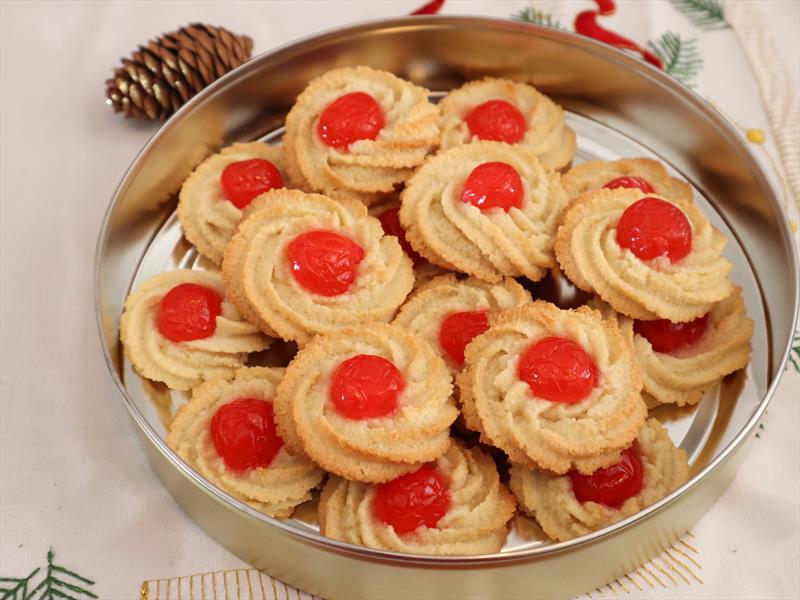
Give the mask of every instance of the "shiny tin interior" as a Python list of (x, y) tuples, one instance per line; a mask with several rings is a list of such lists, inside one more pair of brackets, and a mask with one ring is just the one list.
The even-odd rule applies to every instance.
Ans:
[[(777, 196), (731, 125), (690, 90), (632, 56), (569, 33), (501, 20), (451, 17), (428, 17), (366, 23), (306, 39), (255, 59), (223, 78), (190, 102), (155, 135), (130, 168), (116, 192), (101, 231), (96, 260), (96, 306), (108, 365), (140, 430), (153, 467), (187, 512), (226, 546), (250, 562), (303, 589), (329, 597), (382, 595), (402, 597), (410, 592), (407, 570), (434, 575), (415, 596), (449, 596), (462, 586), (465, 597), (482, 589), (504, 598), (524, 593), (507, 581), (503, 567), (528, 567), (517, 572), (517, 582), (534, 577), (541, 595), (571, 595), (605, 583), (658, 551), (686, 530), (718, 496), (735, 473), (735, 457), (766, 405), (784, 364), (797, 312), (797, 269), (790, 233)], [(328, 540), (300, 522), (281, 522), (260, 514), (206, 483), (165, 447), (162, 419), (177, 399), (162, 400), (127, 370), (117, 340), (121, 306), (131, 286), (165, 268), (200, 265), (181, 239), (174, 218), (175, 193), (192, 168), (215, 149), (234, 141), (256, 139), (277, 130), (298, 92), (314, 77), (334, 67), (360, 64), (390, 70), (433, 90), (444, 91), (481, 76), (504, 76), (533, 83), (569, 110), (571, 125), (579, 132), (579, 160), (630, 155), (634, 151), (659, 157), (694, 186), (696, 198), (715, 225), (732, 238), (726, 253), (735, 265), (734, 280), (744, 287), (748, 314), (757, 321), (753, 361), (747, 373), (727, 381), (690, 414), (663, 414), (673, 438), (689, 449), (694, 464), (692, 480), (670, 497), (620, 524), (577, 540), (556, 545), (517, 539), (500, 554), (482, 557), (429, 558), (374, 551)], [(282, 562), (268, 546), (281, 546), (287, 557), (296, 548), (309, 560), (330, 561), (336, 575), (309, 578)], [(567, 584), (556, 573), (579, 558), (605, 557), (612, 548), (626, 548), (627, 555), (583, 572)], [(395, 577), (407, 587), (394, 589), (390, 583)], [(254, 523), (262, 535), (253, 538)]]

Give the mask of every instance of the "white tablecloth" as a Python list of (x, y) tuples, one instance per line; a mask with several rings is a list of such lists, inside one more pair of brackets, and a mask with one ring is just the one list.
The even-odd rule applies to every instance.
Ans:
[[(359, 20), (404, 14), (420, 5), (420, 1), (370, 1), (356, 2), (1, 2), (2, 36), (0, 219), (2, 226), (0, 353), (0, 578), (22, 578), (47, 563), (48, 548), (55, 550), (51, 561), (95, 582), (69, 579), (102, 598), (136, 598), (145, 580), (152, 599), (172, 584), (154, 580), (247, 567), (191, 523), (150, 471), (135, 437), (132, 424), (102, 362), (93, 312), (92, 262), (97, 232), (112, 191), (133, 157), (155, 129), (151, 124), (123, 120), (104, 105), (104, 82), (119, 59), (144, 40), (192, 21), (218, 24), (254, 37), (256, 54), (316, 31)], [(644, 598), (800, 597), (799, 569), (800, 376), (787, 373), (765, 419), (764, 426), (735, 482), (694, 530), (694, 537), (679, 549), (702, 567), (689, 565), (702, 584), (685, 571), (686, 582), (669, 568), (652, 567), (652, 586), (635, 578), (602, 590), (604, 597), (626, 596), (625, 588)], [(767, 131), (768, 145), (753, 148), (764, 164), (780, 161), (755, 79), (731, 29), (703, 35), (665, 1), (621, 3), (620, 12), (607, 23), (641, 42), (659, 36), (668, 26), (699, 39), (705, 66), (695, 79), (696, 87), (744, 127)], [(800, 10), (793, 0), (766, 2), (762, 7), (797, 87)], [(499, 1), (447, 2), (445, 12), (510, 17), (529, 3)], [(592, 2), (536, 4), (569, 24), (576, 8), (591, 8)], [(279, 585), (266, 590), (282, 598), (289, 593)]]

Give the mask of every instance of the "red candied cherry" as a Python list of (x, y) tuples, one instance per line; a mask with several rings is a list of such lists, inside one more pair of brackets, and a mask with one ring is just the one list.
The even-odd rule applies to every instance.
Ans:
[(521, 178), (517, 171), (510, 165), (500, 162), (487, 162), (478, 166), (471, 172), (466, 181), (461, 198), (463, 202), (472, 204), (484, 212), (497, 208), (507, 212), (512, 208), (520, 208), (523, 196), (523, 186)]
[(579, 345), (571, 340), (558, 337), (547, 337), (530, 346), (521, 357), (518, 366), (518, 377), (529, 385), (533, 394), (546, 400), (568, 404), (575, 403), (585, 398), (599, 384), (599, 371), (594, 359)]
[(181, 342), (207, 338), (214, 334), (216, 327), (216, 319), (221, 313), (222, 297), (217, 291), (201, 285), (187, 283), (178, 285), (170, 290), (162, 299), (159, 306), (157, 317), (157, 326), (161, 334), (172, 342)]
[(479, 310), (453, 313), (446, 317), (441, 324), (439, 334), (439, 342), (447, 357), (458, 366), (462, 366), (464, 362), (464, 354), (466, 345), (489, 328), (488, 310)]
[(527, 129), (527, 125), (525, 117), (514, 105), (507, 101), (499, 99), (494, 99), (485, 102), (473, 108), (466, 118), (466, 122), (471, 133), (482, 140), (498, 141), (510, 143), (517, 143), (523, 138)]
[(314, 230), (299, 235), (287, 245), (287, 256), (292, 273), (300, 285), (311, 292), (328, 297), (345, 293), (356, 278), (359, 265), (365, 254), (363, 248), (348, 238), (335, 232), (322, 230)]
[(210, 431), (214, 446), (228, 468), (234, 471), (244, 471), (248, 469), (269, 467), (284, 443), (278, 434), (276, 429), (272, 403), (256, 398), (241, 398), (228, 403), (219, 408), (212, 418), (210, 424)]
[(416, 471), (375, 487), (374, 506), (378, 519), (384, 523), (393, 527), (396, 533), (400, 535), (411, 533), (422, 526), (434, 528), (450, 508), (450, 497), (447, 483), (441, 473), (432, 466), (425, 465)]
[(390, 361), (380, 356), (360, 354), (343, 362), (334, 370), (330, 390), (330, 399), (338, 412), (349, 419), (358, 420), (388, 416), (396, 410), (400, 393), (405, 389), (405, 378), (398, 368)]
[(630, 205), (624, 212), (617, 225), (616, 240), (621, 247), (629, 249), (637, 257), (642, 260), (649, 260), (665, 255), (673, 264), (689, 254), (692, 244), (692, 231), (690, 223), (679, 207), (658, 198), (646, 197)]
[(328, 105), (321, 114), (317, 126), (317, 132), (323, 143), (339, 150), (345, 150), (353, 142), (365, 139), (374, 140), (385, 125), (385, 117), (382, 108), (374, 98), (363, 92), (352, 92), (339, 97)]
[(661, 353), (667, 353), (677, 349), (694, 343), (701, 338), (707, 328), (708, 314), (691, 321), (684, 323), (674, 323), (666, 319), (649, 321), (639, 320), (634, 321), (634, 331), (648, 340), (654, 351)]
[(616, 189), (620, 188), (631, 189), (638, 189), (645, 193), (654, 193), (655, 191), (651, 184), (646, 179), (636, 176), (621, 176), (610, 181), (603, 186), (606, 189)]
[(612, 508), (618, 508), (628, 499), (640, 493), (643, 483), (644, 470), (641, 461), (640, 451), (637, 444), (621, 452), (621, 459), (617, 464), (596, 471), (590, 475), (583, 475), (576, 471), (569, 472), (574, 495), (582, 503), (591, 501)]
[(401, 247), (410, 258), (415, 266), (425, 261), (411, 246), (406, 237), (405, 231), (402, 226), (399, 219), (399, 208), (390, 208), (380, 213), (377, 217), (380, 221), (385, 234), (397, 237)]
[(258, 158), (230, 163), (223, 171), (220, 178), (224, 198), (241, 209), (247, 206), (255, 197), (272, 189), (284, 187), (284, 183), (281, 174), (274, 164), (267, 160)]

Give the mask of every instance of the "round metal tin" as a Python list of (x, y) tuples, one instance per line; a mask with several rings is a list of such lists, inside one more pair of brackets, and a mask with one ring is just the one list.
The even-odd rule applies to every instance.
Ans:
[[(161, 128), (137, 157), (115, 192), (99, 237), (95, 265), (96, 307), (106, 361), (132, 416), (154, 470), (187, 513), (222, 544), (247, 561), (291, 585), (326, 598), (570, 597), (618, 578), (664, 549), (698, 520), (731, 481), (744, 455), (743, 449), (780, 378), (798, 313), (798, 269), (790, 230), (776, 193), (734, 129), (696, 94), (637, 58), (574, 34), (507, 21), (460, 17), (416, 17), (362, 24), (311, 37), (256, 58), (202, 91)], [(577, 161), (647, 155), (659, 158), (693, 186), (697, 203), (730, 241), (725, 253), (734, 265), (733, 280), (742, 286), (749, 316), (756, 322), (753, 359), (746, 371), (727, 379), (692, 410), (659, 409), (658, 417), (667, 424), (672, 438), (689, 452), (693, 477), (686, 485), (655, 505), (614, 526), (569, 542), (554, 544), (522, 536), (514, 529), (502, 553), (470, 557), (422, 557), (378, 551), (328, 540), (302, 520), (280, 521), (263, 515), (209, 484), (178, 458), (164, 443), (165, 427), (181, 397), (136, 376), (124, 358), (118, 340), (119, 317), (127, 293), (145, 279), (168, 268), (205, 266), (182, 236), (174, 214), (176, 191), (193, 167), (214, 150), (233, 141), (276, 138), (288, 108), (310, 79), (332, 68), (359, 64), (390, 70), (434, 91), (445, 92), (467, 80), (489, 75), (531, 82), (567, 109), (569, 123), (578, 133)], [(539, 292), (559, 296), (557, 285)]]

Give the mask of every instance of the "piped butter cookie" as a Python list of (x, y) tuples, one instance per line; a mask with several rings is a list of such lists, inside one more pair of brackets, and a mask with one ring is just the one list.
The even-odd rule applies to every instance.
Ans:
[(418, 288), (401, 308), (393, 323), (408, 330), (425, 339), (437, 354), (443, 358), (454, 373), (460, 370), (464, 362), (464, 349), (471, 340), (488, 329), (490, 312), (513, 308), (531, 302), (531, 294), (512, 278), (507, 278), (494, 285), (475, 278), (458, 279), (453, 273), (435, 278)]
[(408, 183), (401, 198), (400, 220), (414, 249), (430, 261), (448, 269), (464, 272), (486, 281), (496, 283), (507, 277), (523, 276), (535, 281), (541, 279), (555, 263), (553, 249), (558, 219), (567, 199), (558, 174), (545, 170), (530, 147), (497, 142), (479, 142), (456, 147), (439, 154), (426, 162)]
[(221, 262), (224, 249), (232, 235), (245, 207), (257, 196), (272, 189), (283, 187), (286, 177), (284, 172), (281, 148), (258, 142), (234, 144), (211, 156), (198, 165), (182, 186), (177, 211), (177, 215), (187, 239), (197, 248), (198, 252), (216, 264)]
[(232, 301), (246, 317), (267, 333), (303, 344), (317, 334), (371, 321), (389, 321), (411, 290), (414, 280), (412, 264), (395, 237), (385, 235), (378, 220), (368, 216), (366, 206), (356, 201), (336, 201), (321, 195), (282, 189), (269, 192), (252, 202), (225, 252), (222, 268), (226, 288)]
[(562, 178), (562, 184), (571, 199), (590, 191), (599, 189), (636, 188), (647, 194), (653, 193), (665, 198), (683, 200), (690, 203), (693, 199), (692, 189), (686, 182), (670, 176), (662, 163), (656, 160), (647, 158), (631, 158), (612, 161), (595, 160), (583, 163), (569, 170)]
[(144, 282), (137, 291), (127, 296), (120, 324), (120, 337), (126, 354), (137, 373), (149, 379), (163, 382), (174, 390), (189, 390), (209, 378), (230, 376), (245, 363), (248, 353), (266, 350), (270, 341), (258, 328), (243, 319), (235, 307), (227, 299), (220, 273), (205, 271), (177, 270), (160, 274)]
[(466, 346), (464, 369), (457, 377), (465, 422), (470, 429), (481, 432), (481, 440), (506, 452), (512, 461), (530, 468), (541, 468), (562, 474), (574, 469), (587, 474), (617, 462), (621, 451), (633, 441), (646, 418), (647, 409), (641, 397), (642, 373), (615, 322), (603, 318), (599, 312), (586, 307), (565, 311), (547, 302), (538, 301), (490, 317), (490, 328)]
[(325, 473), (307, 459), (288, 452), (276, 430), (272, 404), (276, 387), (285, 370), (274, 368), (241, 368), (232, 379), (216, 378), (205, 382), (193, 390), (192, 399), (180, 407), (171, 425), (167, 438), (168, 445), (209, 481), (241, 500), (270, 516), (289, 517), (297, 505), (311, 498), (311, 490), (320, 484)]
[(746, 316), (740, 288), (736, 288), (733, 294), (713, 307), (708, 313), (692, 321), (681, 323), (673, 323), (667, 320), (645, 321), (631, 319), (615, 312), (605, 304), (601, 310), (617, 319), (621, 332), (634, 349), (637, 361), (642, 368), (644, 377), (644, 398), (650, 408), (661, 404), (692, 405), (698, 403), (706, 391), (715, 385), (724, 377), (746, 366), (750, 359), (753, 321)]
[(482, 80), (470, 82), (452, 91), (440, 101), (441, 117), (441, 145), (443, 150), (464, 144), (480, 141), (497, 141), (528, 146), (544, 167), (550, 169), (559, 169), (569, 164), (575, 154), (576, 140), (575, 132), (566, 125), (563, 109), (531, 85), (503, 79), (486, 78)]
[(277, 424), (282, 437), (293, 451), (304, 453), (326, 470), (352, 480), (371, 482), (382, 482), (416, 470), (424, 463), (438, 458), (449, 446), (449, 427), (458, 414), (451, 397), (452, 387), (450, 374), (445, 364), (422, 339), (403, 329), (388, 324), (374, 323), (317, 337), (303, 347), (287, 368), (287, 373), (278, 388), (275, 407)]
[(497, 553), (505, 543), (509, 521), (515, 512), (515, 500), (500, 480), (493, 460), (477, 448), (468, 449), (454, 440), (446, 453), (433, 462), (398, 478), (378, 485), (350, 481), (331, 475), (323, 490), (319, 504), (320, 531), (324, 536), (376, 549), (427, 555), (464, 555)]
[(285, 153), (287, 171), (292, 182), (300, 188), (324, 193), (335, 198), (355, 199), (369, 205), (390, 192), (406, 180), (438, 144), (438, 108), (428, 101), (429, 91), (387, 72), (360, 66), (332, 70), (313, 80), (300, 95), (286, 118)]
[(687, 481), (689, 472), (686, 451), (674, 447), (665, 428), (655, 419), (649, 419), (639, 433), (636, 442), (622, 453), (620, 460), (615, 464), (587, 475), (574, 471), (558, 476), (544, 471), (530, 470), (518, 465), (512, 465), (510, 485), (522, 509), (535, 518), (549, 537), (557, 541), (564, 541), (587, 534), (622, 520), (657, 502)]
[(703, 316), (718, 302), (730, 295), (734, 288), (728, 276), (733, 265), (721, 255), (727, 240), (694, 204), (681, 200), (664, 198), (635, 189), (600, 189), (577, 197), (565, 212), (555, 246), (556, 256), (567, 277), (579, 288), (597, 294), (619, 312), (636, 319), (648, 320), (665, 319), (675, 322), (686, 322)]

